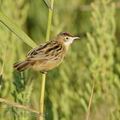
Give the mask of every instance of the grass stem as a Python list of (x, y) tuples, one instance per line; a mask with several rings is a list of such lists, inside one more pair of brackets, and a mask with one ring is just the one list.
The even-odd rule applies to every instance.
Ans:
[[(53, 9), (49, 9), (48, 17), (48, 21), (47, 25), (48, 23), (47, 28), (46, 37), (46, 41), (49, 41), (51, 28), (52, 19)], [(51, 0), (51, 8), (53, 8), (54, 0)]]
[(45, 88), (46, 74), (42, 74), (42, 81), (41, 86), (41, 90), (40, 103), (40, 111), (41, 117), (40, 115), (40, 120), (43, 120), (44, 112), (44, 96)]
[[(42, 77), (41, 91), (40, 102), (40, 114), (41, 112), (42, 116), (40, 116), (39, 120), (44, 120), (44, 116), (43, 118), (44, 114), (44, 100), (45, 88), (46, 74), (43, 74)], [(47, 28), (46, 37), (46, 41), (48, 41), (50, 37), (50, 33), (51, 29), (52, 18), (53, 10), (49, 8), (48, 19)], [(54, 0), (51, 0), (51, 6), (53, 9)]]

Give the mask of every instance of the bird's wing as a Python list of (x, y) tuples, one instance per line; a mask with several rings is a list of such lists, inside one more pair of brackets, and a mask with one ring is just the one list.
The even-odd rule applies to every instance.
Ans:
[(28, 60), (47, 60), (55, 58), (55, 57), (57, 54), (57, 52), (56, 51), (61, 49), (62, 46), (55, 41), (49, 41), (49, 42), (42, 44), (39, 46), (29, 51), (27, 55)]
[(38, 53), (38, 49), (43, 49), (43, 46), (47, 45), (45, 44), (47, 43), (42, 43), (44, 44), (41, 44), (37, 47), (32, 49), (28, 52), (26, 57), (28, 58), (33, 56), (37, 54)]

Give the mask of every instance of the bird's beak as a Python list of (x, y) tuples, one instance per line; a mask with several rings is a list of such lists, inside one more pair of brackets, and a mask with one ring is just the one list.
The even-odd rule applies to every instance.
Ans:
[(73, 37), (72, 36), (73, 40), (80, 39), (80, 37), (75, 37), (77, 36)]
[(64, 44), (68, 45), (72, 44), (74, 40), (79, 39), (79, 37), (78, 37), (72, 36), (74, 37), (69, 37), (69, 40), (64, 42), (66, 43)]

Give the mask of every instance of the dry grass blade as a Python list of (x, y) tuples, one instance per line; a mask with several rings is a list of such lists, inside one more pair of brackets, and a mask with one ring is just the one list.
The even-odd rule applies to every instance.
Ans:
[(5, 99), (1, 98), (0, 97), (0, 102), (8, 105), (14, 107), (21, 109), (23, 109), (31, 112), (36, 114), (40, 116), (40, 113), (38, 111), (31, 108), (27, 106), (22, 105), (14, 102), (11, 102)]
[(89, 103), (87, 111), (86, 120), (89, 120), (90, 112), (92, 102), (94, 90), (95, 82), (93, 82), (93, 84), (91, 94), (89, 101)]

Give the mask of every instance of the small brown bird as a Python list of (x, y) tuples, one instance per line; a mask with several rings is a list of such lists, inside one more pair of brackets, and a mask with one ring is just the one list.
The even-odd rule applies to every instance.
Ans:
[(76, 37), (69, 34), (69, 33), (64, 32), (59, 34), (58, 34), (55, 38), (54, 40), (44, 43), (33, 49), (29, 51), (27, 55), (26, 60), (18, 63), (14, 64), (14, 68), (19, 71), (22, 71), (28, 68), (33, 68), (33, 69), (41, 71), (43, 73), (44, 73), (58, 66), (63, 60), (64, 56), (65, 56), (68, 49), (68, 48), (75, 39), (79, 39), (79, 37)]

